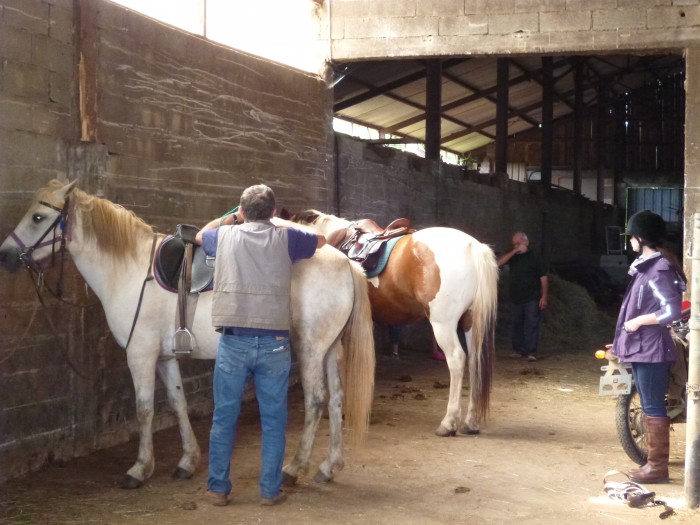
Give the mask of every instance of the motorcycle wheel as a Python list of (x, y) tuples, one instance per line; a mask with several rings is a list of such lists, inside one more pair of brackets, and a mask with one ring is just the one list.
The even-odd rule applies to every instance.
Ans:
[(634, 384), (633, 383), (630, 394), (618, 396), (616, 408), (616, 426), (618, 437), (623, 449), (631, 460), (640, 465), (646, 464), (647, 460), (646, 427), (643, 417), (643, 412), (640, 397)]

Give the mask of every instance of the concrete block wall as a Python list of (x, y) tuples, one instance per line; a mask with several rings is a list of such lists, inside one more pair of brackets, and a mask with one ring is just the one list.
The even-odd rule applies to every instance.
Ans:
[[(0, 283), (0, 482), (16, 473), (40, 467), (50, 458), (71, 458), (75, 451), (74, 440), (89, 439), (78, 414), (95, 408), (85, 383), (72, 372), (68, 363), (76, 360), (81, 371), (89, 373), (94, 370), (90, 361), (82, 360), (84, 347), (96, 344), (102, 333), (99, 316), (89, 309), (70, 309), (50, 301), (45, 310), (39, 305), (29, 279), (23, 272), (12, 276), (1, 272)], [(75, 108), (75, 98), (72, 0), (0, 0), (0, 234), (3, 238), (24, 213), (33, 194), (40, 183), (54, 177), (64, 177), (68, 170), (68, 148), (79, 136)], [(75, 272), (68, 271), (64, 284), (71, 297), (79, 301), (87, 299), (87, 294), (77, 284)], [(62, 344), (58, 345), (46, 318), (61, 328)], [(55, 272), (49, 275), (49, 283), (55, 285)]]
[[(508, 180), (501, 176), (481, 175), (468, 179), (457, 166), (430, 163), (411, 154), (367, 144), (346, 135), (338, 135), (337, 140), (340, 198), (338, 215), (351, 220), (370, 217), (383, 226), (398, 217), (408, 217), (416, 229), (439, 225), (457, 228), (492, 246), (496, 253), (509, 248), (512, 231), (525, 230), (531, 238), (533, 247), (544, 250), (552, 263), (578, 261), (591, 253), (603, 253), (605, 225), (617, 225), (617, 209), (564, 191), (543, 192), (539, 186)], [(542, 246), (543, 237), (551, 240), (549, 246)]]
[(332, 59), (339, 61), (392, 57), (416, 57), (534, 53), (610, 52), (677, 50), (700, 40), (700, 2), (695, 0), (442, 0), (427, 2), (420, 0), (393, 2), (386, 0), (331, 0), (330, 32), (332, 41)]
[[(26, 211), (35, 190), (52, 178), (77, 178), (82, 188), (130, 208), (160, 231), (171, 231), (178, 222), (204, 223), (234, 206), (244, 186), (263, 181), (275, 189), (281, 204), (298, 208), (327, 206), (331, 195), (332, 161), (331, 94), (320, 79), (283, 66), (224, 48), (102, 0), (0, 0), (0, 236), (3, 240)], [(130, 439), (137, 432), (133, 388), (123, 349), (118, 348), (106, 325), (101, 306), (68, 259), (63, 283), (65, 299), (79, 306), (62, 305), (45, 292), (48, 309), (41, 308), (27, 274), (0, 272), (0, 481), (36, 469), (53, 460), (64, 460)], [(96, 81), (97, 103), (95, 107), (96, 143), (81, 142), (77, 72), (76, 9), (87, 5), (95, 9), (95, 25), (90, 26), (97, 52), (91, 72)], [(181, 365), (192, 416), (211, 412), (211, 362), (188, 362)], [(175, 419), (167, 408), (166, 392), (157, 383), (155, 430), (172, 425)], [(47, 281), (54, 287), (60, 275), (57, 266), (47, 271)], [(57, 326), (53, 334), (45, 315)]]
[(170, 28), (109, 3), (103, 3), (98, 16), (99, 46), (98, 85), (99, 92), (98, 137), (108, 148), (104, 194), (131, 208), (163, 231), (173, 228), (177, 219), (202, 224), (233, 207), (246, 185), (264, 182), (274, 189), (279, 200), (291, 206), (313, 203), (326, 203), (329, 197), (328, 178), (332, 166), (331, 93), (320, 79), (252, 56), (237, 52)]
[(44, 180), (67, 173), (66, 146), (76, 139), (78, 131), (75, 117), (74, 64), (72, 0), (0, 0), (0, 135), (2, 182), (0, 189), (0, 226), (4, 231), (11, 216), (17, 216), (35, 188), (26, 184), (27, 179), (39, 174)]

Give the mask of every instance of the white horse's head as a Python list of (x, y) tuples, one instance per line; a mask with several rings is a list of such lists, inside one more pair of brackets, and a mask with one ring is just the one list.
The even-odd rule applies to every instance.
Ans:
[(76, 188), (76, 181), (70, 182), (51, 180), (48, 185), (38, 191), (28, 211), (10, 235), (0, 246), (0, 264), (11, 271), (17, 270), (22, 264), (36, 271), (40, 270), (40, 263), (64, 247), (75, 257), (78, 251), (91, 252), (97, 251), (104, 255), (104, 263), (117, 264), (136, 258), (141, 241), (153, 238), (153, 229), (130, 211), (105, 199), (90, 195)]
[(294, 222), (301, 224), (310, 225), (323, 235), (327, 236), (336, 231), (341, 229), (345, 229), (352, 223), (349, 221), (330, 214), (325, 214), (317, 210), (311, 209), (292, 215), (288, 218)]
[(54, 179), (48, 185), (37, 192), (35, 199), (24, 216), (15, 228), (0, 246), (0, 264), (11, 272), (15, 271), (23, 264), (34, 267), (41, 261), (47, 258), (59, 248), (57, 244), (61, 243), (68, 210), (68, 197), (76, 185), (77, 180), (70, 182), (64, 182)]

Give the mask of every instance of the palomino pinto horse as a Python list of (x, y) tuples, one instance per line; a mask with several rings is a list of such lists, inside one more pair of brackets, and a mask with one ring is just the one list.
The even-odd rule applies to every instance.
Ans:
[[(494, 335), (497, 306), (498, 269), (493, 251), (469, 235), (456, 229), (441, 227), (431, 227), (408, 234), (398, 240), (382, 273), (369, 279), (373, 319), (382, 325), (401, 325), (427, 318), (431, 324), (436, 341), (445, 354), (451, 377), (449, 399), (446, 414), (436, 431), (439, 436), (455, 435), (457, 430), (463, 433), (474, 434), (479, 432), (479, 422), (488, 410), (494, 354)], [(354, 224), (347, 220), (313, 210), (291, 216), (292, 221), (313, 226), (328, 238), (344, 237), (341, 232)], [(466, 359), (457, 332), (460, 327), (464, 330), (469, 360), (470, 393), (467, 413), (460, 416), (460, 400)]]
[[(54, 180), (41, 190), (20, 223), (0, 247), (0, 263), (13, 272), (23, 264), (38, 273), (40, 262), (65, 245), (79, 271), (102, 303), (110, 329), (119, 345), (126, 348), (127, 360), (135, 388), (140, 440), (137, 462), (128, 470), (122, 486), (135, 489), (151, 476), (155, 465), (152, 447), (152, 427), (156, 370), (167, 390), (169, 403), (177, 416), (184, 452), (173, 477), (190, 478), (200, 460), (200, 449), (189, 421), (179, 366), (172, 352), (172, 340), (176, 327), (177, 295), (162, 288), (154, 280), (144, 281), (152, 260), (153, 243), (163, 241), (147, 224), (122, 207), (74, 188), (75, 184)], [(339, 358), (345, 375), (345, 422), (352, 440), (361, 441), (367, 429), (372, 399), (375, 361), (371, 314), (366, 281), (361, 268), (330, 247), (322, 247), (312, 258), (294, 264), (292, 288), (292, 346), (298, 358), (305, 401), (305, 423), (299, 447), (293, 461), (284, 467), (285, 481), (295, 481), (300, 470), (307, 468), (316, 431), (327, 399), (330, 423), (329, 453), (316, 475), (316, 481), (331, 481), (334, 470), (343, 467), (342, 451), (343, 393), (339, 371)], [(191, 327), (199, 342), (191, 357), (214, 360), (219, 337), (211, 325), (211, 293), (201, 293)], [(143, 295), (140, 312), (136, 314), (142, 287)]]

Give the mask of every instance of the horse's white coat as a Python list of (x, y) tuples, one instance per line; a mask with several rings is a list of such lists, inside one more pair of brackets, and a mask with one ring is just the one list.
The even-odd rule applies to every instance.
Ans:
[[(328, 393), (324, 376), (328, 381), (331, 436), (328, 456), (320, 467), (318, 479), (331, 480), (335, 469), (342, 468), (342, 392), (337, 361), (342, 338), (344, 353), (354, 353), (356, 361), (364, 361), (365, 370), (354, 369), (355, 379), (365, 390), (356, 404), (360, 421), (351, 429), (356, 437), (366, 430), (371, 402), (374, 371), (374, 349), (371, 318), (364, 272), (331, 247), (323, 247), (310, 259), (296, 263), (293, 268), (292, 299), (292, 344), (300, 363), (301, 379), (305, 394), (306, 422), (297, 454), (285, 470), (286, 475), (295, 480), (299, 470), (307, 468), (316, 431)], [(200, 449), (189, 421), (179, 368), (171, 349), (173, 334), (176, 328), (177, 294), (168, 292), (152, 280), (147, 283), (137, 324), (127, 350), (127, 360), (134, 383), (140, 434), (137, 462), (128, 470), (125, 482), (132, 487), (138, 486), (152, 474), (155, 465), (152, 438), (152, 426), (156, 370), (166, 387), (170, 405), (177, 415), (184, 452), (178, 464), (181, 476), (192, 475), (200, 461)], [(117, 259), (100, 250), (96, 242), (85, 237), (79, 211), (69, 214), (71, 238), (66, 245), (77, 268), (103, 305), (109, 327), (119, 345), (126, 345), (132, 325), (142, 284), (147, 275), (153, 235), (143, 230), (133, 258)], [(199, 298), (192, 326), (199, 347), (191, 357), (199, 359), (215, 359), (218, 337), (211, 324), (211, 293), (202, 293)], [(57, 215), (56, 211), (35, 201), (13, 232), (28, 246), (36, 242)], [(49, 197), (53, 205), (61, 208), (74, 184), (59, 185), (55, 180)], [(9, 237), (0, 246), (0, 254), (5, 265), (17, 261), (17, 243)], [(38, 261), (51, 255), (51, 246), (36, 249), (33, 256)], [(70, 196), (73, 201), (89, 196), (76, 189)], [(46, 218), (38, 223), (33, 218), (38, 213)]]

